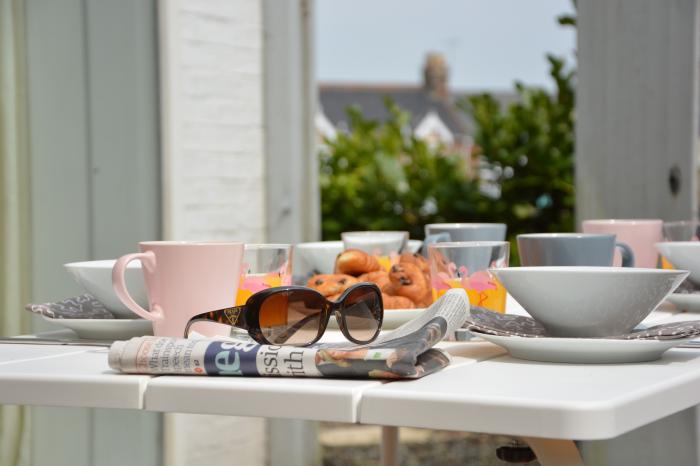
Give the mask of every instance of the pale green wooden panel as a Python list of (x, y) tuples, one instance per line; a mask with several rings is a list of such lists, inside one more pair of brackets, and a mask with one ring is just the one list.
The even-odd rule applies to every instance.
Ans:
[[(696, 0), (589, 0), (578, 3), (578, 53), (576, 177), (578, 219), (656, 217), (668, 220), (690, 218), (697, 215), (697, 202), (698, 74), (698, 8)], [(674, 195), (669, 186), (670, 171), (675, 168), (679, 174), (680, 190)]]
[[(33, 300), (47, 300), (61, 298), (81, 292), (62, 268), (63, 262), (113, 257), (134, 249), (139, 239), (157, 239), (160, 234), (157, 70), (155, 0), (27, 0), (27, 51), (32, 199)], [(32, 408), (32, 452), (35, 465), (80, 466), (122, 464), (161, 464), (161, 416), (157, 414), (79, 409)], [(109, 439), (119, 440), (119, 447)]]
[(86, 49), (89, 81), (88, 98), (89, 134), (91, 205), (91, 226), (94, 258), (113, 258), (135, 250), (139, 241), (160, 239), (160, 201), (158, 129), (158, 114), (156, 6), (154, 0), (88, 0), (86, 4), (87, 45)]
[(63, 270), (62, 264), (69, 261), (90, 259), (92, 247), (90, 221), (91, 191), (88, 183), (89, 159), (87, 113), (87, 78), (84, 51), (84, 33), (81, 0), (30, 0), (26, 4), (27, 29), (27, 58), (30, 150), (31, 158), (31, 205), (33, 300), (59, 299), (81, 290)]
[(313, 74), (313, 2), (308, 0), (283, 1), (266, 0), (262, 3), (265, 34), (264, 62), (265, 66), (264, 98), (265, 110), (265, 144), (267, 173), (266, 194), (266, 220), (267, 242), (297, 242), (318, 240), (320, 236), (320, 191), (318, 185), (314, 119), (316, 111), (316, 84)]

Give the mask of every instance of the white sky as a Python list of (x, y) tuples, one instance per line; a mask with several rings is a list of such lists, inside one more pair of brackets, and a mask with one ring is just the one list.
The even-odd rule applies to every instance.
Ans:
[(575, 44), (575, 30), (557, 25), (556, 19), (561, 13), (574, 11), (570, 0), (316, 0), (316, 75), (319, 82), (421, 83), (421, 69), (427, 51), (440, 51), (446, 55), (450, 68), (450, 87), (461, 90), (488, 89), (492, 90), (511, 89), (513, 81), (520, 80), (526, 83), (551, 87), (545, 55), (549, 52), (570, 57), (572, 63)]

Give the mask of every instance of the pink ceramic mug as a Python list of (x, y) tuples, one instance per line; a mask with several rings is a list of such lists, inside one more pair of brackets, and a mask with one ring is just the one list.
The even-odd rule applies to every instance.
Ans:
[[(633, 251), (635, 260), (635, 266), (643, 268), (657, 268), (659, 257), (654, 244), (662, 241), (663, 237), (662, 231), (663, 221), (659, 219), (607, 219), (603, 220), (587, 220), (582, 223), (582, 229), (584, 233), (600, 233), (615, 234), (618, 242), (623, 242), (630, 246)], [(620, 264), (619, 253), (616, 253), (615, 266)]]
[[(244, 247), (243, 243), (218, 243), (163, 241), (139, 242), (140, 252), (125, 255), (118, 259), (112, 271), (112, 279), (114, 290), (122, 302), (131, 310), (138, 315), (153, 322), (154, 335), (161, 336), (183, 337), (183, 333), (188, 320), (193, 316), (200, 313), (233, 306), (236, 298)], [(126, 288), (124, 274), (128, 263), (134, 260), (141, 260), (148, 295), (150, 311), (142, 308), (133, 299)]]

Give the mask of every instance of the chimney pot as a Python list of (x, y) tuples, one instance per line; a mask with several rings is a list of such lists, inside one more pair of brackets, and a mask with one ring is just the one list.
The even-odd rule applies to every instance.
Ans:
[(449, 94), (447, 82), (448, 78), (448, 70), (445, 58), (441, 53), (435, 52), (430, 52), (427, 56), (423, 71), (424, 75), (424, 87), (433, 98), (445, 100), (449, 99)]

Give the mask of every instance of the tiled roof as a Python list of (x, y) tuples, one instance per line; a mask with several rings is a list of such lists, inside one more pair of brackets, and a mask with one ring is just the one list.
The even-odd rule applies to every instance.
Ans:
[[(464, 93), (454, 94), (451, 100), (447, 101), (435, 98), (422, 87), (406, 85), (370, 85), (348, 84), (320, 84), (319, 89), (320, 106), (323, 113), (336, 128), (348, 127), (346, 109), (350, 106), (355, 105), (359, 107), (366, 118), (381, 121), (385, 120), (390, 116), (384, 104), (384, 98), (389, 97), (401, 108), (407, 111), (411, 114), (410, 126), (414, 129), (430, 111), (434, 111), (456, 137), (474, 134), (473, 123), (469, 117), (455, 107), (454, 102), (460, 98), (477, 93)], [(513, 93), (491, 93), (504, 107), (517, 100), (517, 95)]]
[(320, 103), (321, 109), (328, 119), (337, 127), (348, 126), (346, 110), (349, 106), (355, 105), (359, 107), (366, 118), (382, 121), (387, 119), (389, 115), (384, 103), (384, 98), (389, 97), (401, 108), (407, 111), (411, 114), (410, 126), (414, 129), (430, 111), (434, 111), (455, 135), (462, 135), (467, 134), (467, 123), (461, 114), (455, 109), (451, 103), (432, 98), (422, 87), (413, 86), (349, 85), (319, 85)]

